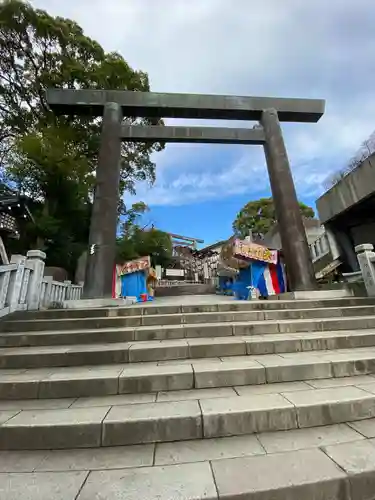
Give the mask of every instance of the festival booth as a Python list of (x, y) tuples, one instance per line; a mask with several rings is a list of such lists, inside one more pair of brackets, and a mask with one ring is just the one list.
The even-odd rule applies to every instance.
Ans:
[(113, 298), (124, 297), (135, 297), (139, 301), (153, 300), (153, 292), (154, 282), (156, 279), (156, 272), (151, 267), (150, 258), (148, 255), (147, 257), (143, 257), (115, 266), (113, 280)]
[[(263, 246), (246, 241), (237, 239), (231, 239), (222, 249), (220, 258), (220, 262), (218, 271), (219, 277), (219, 286), (225, 294), (231, 288), (234, 295), (239, 299), (246, 300), (250, 297), (260, 296), (266, 298), (271, 295), (275, 295), (286, 292), (286, 281), (284, 267), (278, 251), (269, 249)], [(229, 270), (234, 274), (233, 278), (229, 278)], [(234, 283), (230, 287), (231, 279)]]

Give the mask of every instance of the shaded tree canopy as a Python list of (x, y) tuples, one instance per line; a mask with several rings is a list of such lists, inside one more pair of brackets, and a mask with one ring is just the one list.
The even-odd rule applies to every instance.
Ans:
[[(34, 239), (33, 245), (47, 252), (47, 264), (72, 268), (77, 257), (86, 246), (90, 211), (95, 179), (94, 173), (97, 162), (100, 137), (101, 119), (87, 117), (67, 116), (57, 117), (49, 110), (44, 91), (49, 87), (76, 89), (117, 89), (139, 91), (150, 91), (147, 73), (132, 69), (119, 53), (106, 53), (99, 43), (86, 36), (80, 26), (72, 20), (52, 16), (20, 0), (2, 0), (0, 4), (0, 163), (5, 180), (33, 199), (36, 224), (30, 234)], [(122, 143), (120, 195), (127, 191), (134, 194), (136, 181), (146, 181), (152, 184), (155, 180), (155, 165), (150, 157), (152, 153), (164, 147), (160, 144)], [(125, 117), (127, 123), (148, 124), (150, 120)], [(119, 203), (119, 214), (126, 214), (124, 203)]]
[[(273, 198), (261, 198), (261, 199), (249, 202), (241, 209), (233, 223), (233, 229), (236, 235), (242, 238), (248, 237), (250, 230), (255, 235), (265, 235), (277, 221), (273, 202)], [(299, 202), (302, 215), (307, 218), (314, 218), (314, 210), (310, 207), (301, 202)]]

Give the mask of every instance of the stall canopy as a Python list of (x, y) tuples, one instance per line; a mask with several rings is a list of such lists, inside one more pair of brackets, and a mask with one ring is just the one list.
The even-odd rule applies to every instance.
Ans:
[(283, 293), (286, 291), (286, 283), (283, 265), (280, 260), (280, 256), (278, 251), (269, 249), (261, 245), (238, 239), (234, 239), (222, 250), (221, 257), (224, 267), (225, 265), (237, 268), (237, 278), (233, 288), (236, 293), (243, 298), (247, 297), (250, 287), (258, 289), (260, 294), (265, 297), (272, 295)]
[(135, 297), (139, 300), (142, 294), (147, 294), (147, 279), (148, 271), (150, 268), (150, 256), (142, 257), (125, 263), (121, 265), (116, 266), (116, 280), (121, 279), (121, 297)]

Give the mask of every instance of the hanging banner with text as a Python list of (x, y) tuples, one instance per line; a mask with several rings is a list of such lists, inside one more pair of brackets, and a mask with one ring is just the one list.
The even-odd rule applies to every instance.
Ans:
[(271, 250), (263, 246), (237, 239), (234, 242), (233, 253), (235, 257), (239, 259), (252, 260), (256, 260), (264, 262), (271, 264), (277, 264), (278, 258), (278, 254), (277, 250)]
[(150, 256), (145, 256), (147, 257), (143, 257), (126, 262), (123, 264), (118, 266), (118, 272), (119, 276), (132, 273), (148, 269), (150, 268)]

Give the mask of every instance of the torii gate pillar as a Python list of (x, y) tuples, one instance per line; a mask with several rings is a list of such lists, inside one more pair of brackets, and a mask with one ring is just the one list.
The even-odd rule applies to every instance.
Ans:
[(96, 170), (96, 182), (89, 236), (89, 245), (83, 293), (83, 298), (112, 298), (113, 263), (115, 262), (119, 191), (121, 146), (121, 135), (122, 109), (118, 103), (107, 102), (104, 107), (101, 137), (98, 162)]
[(296, 192), (277, 111), (273, 109), (263, 110), (261, 121), (264, 130), (265, 138), (264, 148), (275, 210), (277, 217), (283, 252), (287, 273), (289, 288), (294, 291), (306, 290), (317, 290), (315, 275)]

